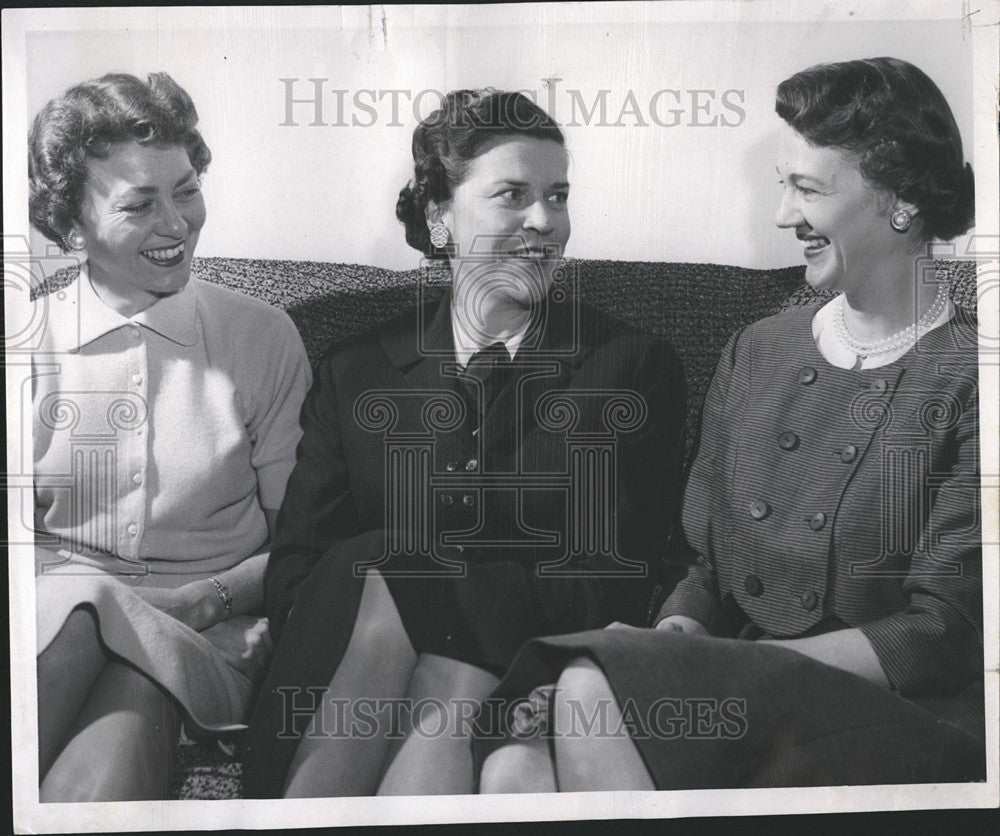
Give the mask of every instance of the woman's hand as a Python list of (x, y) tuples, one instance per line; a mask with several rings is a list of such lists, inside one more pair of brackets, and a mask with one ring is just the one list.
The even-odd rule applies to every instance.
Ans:
[(689, 635), (702, 635), (706, 636), (710, 635), (707, 629), (699, 621), (684, 615), (675, 614), (666, 617), (655, 625), (656, 630), (672, 631)]
[(225, 608), (214, 586), (208, 579), (192, 582), (173, 589), (167, 588), (135, 587), (133, 591), (150, 605), (166, 613), (196, 631), (200, 632), (225, 619)]
[(644, 628), (616, 621), (606, 626), (606, 630), (621, 630), (637, 632), (646, 632), (650, 628)]
[(236, 616), (226, 621), (215, 625), (203, 631), (203, 635), (214, 645), (229, 665), (253, 681), (262, 676), (266, 669), (273, 647), (267, 618), (251, 616)]

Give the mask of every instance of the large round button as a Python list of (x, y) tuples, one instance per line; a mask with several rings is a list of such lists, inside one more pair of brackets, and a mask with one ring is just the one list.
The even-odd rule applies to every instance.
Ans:
[(138, 526), (133, 523), (128, 525), (127, 530), (130, 536), (135, 536), (138, 532)]
[(465, 465), (465, 470), (468, 472), (472, 472), (476, 471), (479, 465), (478, 460), (472, 457)]
[(882, 394), (886, 392), (888, 387), (888, 384), (886, 380), (882, 378), (876, 378), (870, 385), (870, 390), (875, 393)]
[(453, 505), (454, 499), (452, 495), (448, 494), (441, 494), (441, 504), (445, 507), (449, 507)]
[(133, 482), (138, 485), (142, 483), (143, 477), (140, 472), (133, 473), (132, 480)]
[(816, 608), (818, 601), (818, 594), (814, 591), (811, 590), (804, 593), (801, 597), (801, 603), (804, 609), (811, 611)]
[(786, 432), (779, 435), (778, 440), (779, 447), (784, 450), (789, 451), (795, 450), (799, 444), (799, 438), (794, 432)]
[(853, 462), (857, 456), (858, 452), (858, 448), (852, 444), (848, 444), (841, 450), (840, 455), (841, 461), (845, 463)]
[(808, 385), (814, 382), (817, 377), (817, 373), (815, 369), (811, 367), (805, 367), (799, 371), (798, 378), (799, 382), (804, 385)]
[(471, 494), (465, 494), (462, 499), (463, 505), (470, 507), (474, 506), (475, 502), (475, 497)]
[(817, 512), (810, 516), (808, 520), (809, 526), (812, 530), (817, 531), (821, 530), (825, 526), (826, 520), (826, 514), (822, 512)]
[(770, 512), (770, 507), (766, 501), (759, 500), (751, 503), (749, 510), (750, 514), (754, 519), (761, 520), (767, 517)]
[(747, 592), (754, 597), (759, 597), (763, 591), (763, 585), (760, 579), (754, 574), (750, 574), (745, 578), (744, 585)]

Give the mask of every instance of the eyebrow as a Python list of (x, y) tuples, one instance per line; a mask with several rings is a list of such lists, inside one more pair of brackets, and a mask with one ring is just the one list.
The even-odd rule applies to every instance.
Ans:
[[(134, 192), (142, 194), (157, 194), (158, 188), (154, 186), (131, 186), (126, 190), (126, 194)], [(176, 188), (192, 178), (192, 174), (196, 176), (196, 171), (192, 168), (174, 184), (174, 188)]]
[[(795, 173), (788, 175), (787, 179), (794, 183), (797, 183), (804, 180), (808, 180), (817, 183), (825, 182), (822, 179), (814, 176)], [(783, 177), (780, 168), (776, 165), (776, 171), (779, 177)]]
[[(495, 182), (492, 186), (495, 187), (504, 185), (523, 188), (530, 187), (531, 184), (526, 181), (504, 179)], [(549, 189), (567, 189), (571, 186), (569, 183), (560, 181), (551, 185)]]

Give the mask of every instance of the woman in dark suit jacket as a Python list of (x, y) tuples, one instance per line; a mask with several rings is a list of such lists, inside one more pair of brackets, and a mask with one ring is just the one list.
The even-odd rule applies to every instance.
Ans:
[[(477, 740), (484, 792), (607, 789), (664, 789), (983, 780), (983, 648), (976, 321), (953, 306), (939, 277), (924, 268), (928, 241), (956, 237), (971, 225), (974, 206), (973, 178), (952, 113), (938, 88), (916, 66), (882, 58), (813, 67), (781, 83), (776, 108), (785, 124), (778, 164), (782, 195), (776, 221), (802, 241), (810, 286), (838, 292), (830, 303), (766, 318), (733, 337), (724, 349), (704, 407), (700, 443), (683, 501), (683, 527), (697, 560), (664, 604), (652, 630), (613, 630), (530, 642), (494, 695), (507, 701), (535, 690), (507, 731), (521, 740)], [(554, 735), (554, 763), (541, 730)]]
[(561, 257), (569, 235), (567, 155), (560, 128), (520, 93), (457, 90), (416, 129), (413, 140), (414, 179), (400, 194), (397, 210), (409, 243), (431, 257), (447, 257), (453, 279), (451, 292), (325, 354), (302, 414), (304, 435), (279, 522), (266, 579), (266, 608), (277, 643), (274, 660), (255, 709), (245, 751), (245, 791), (251, 797), (471, 792), (474, 787), (470, 745), (472, 717), (524, 641), (534, 636), (603, 626), (614, 619), (641, 624), (668, 533), (677, 487), (685, 404), (682, 371), (670, 347), (622, 326), (576, 301)]

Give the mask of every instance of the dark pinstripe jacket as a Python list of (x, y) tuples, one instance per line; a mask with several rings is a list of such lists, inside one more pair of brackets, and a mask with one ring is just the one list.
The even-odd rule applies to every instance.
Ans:
[[(927, 335), (902, 359), (879, 369), (856, 371), (834, 368), (820, 356), (810, 332), (815, 307), (786, 312), (754, 324), (728, 341), (705, 402), (699, 447), (683, 500), (683, 529), (698, 559), (661, 608), (659, 618), (678, 613), (698, 619), (716, 636), (792, 637), (846, 627), (859, 627), (870, 641), (893, 688), (906, 697), (928, 697), (928, 707), (943, 716), (982, 712), (983, 636), (977, 380), (977, 331), (974, 318), (964, 313)], [(972, 684), (964, 709), (939, 697), (955, 694)]]

